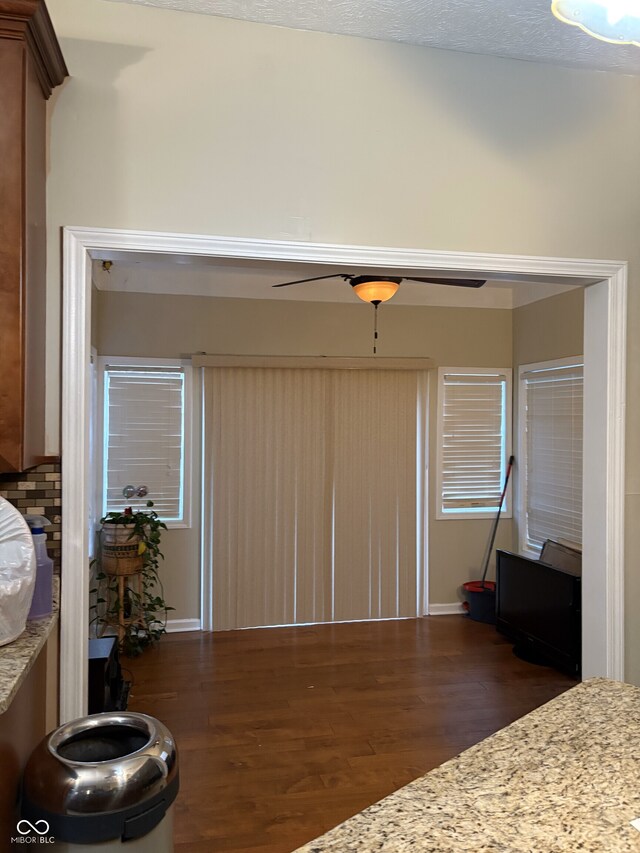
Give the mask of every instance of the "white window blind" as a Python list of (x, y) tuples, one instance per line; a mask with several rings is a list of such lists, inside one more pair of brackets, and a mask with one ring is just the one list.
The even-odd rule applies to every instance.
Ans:
[(582, 542), (582, 445), (583, 423), (583, 367), (581, 363), (535, 367), (521, 372), (521, 393), (524, 397), (524, 443), (526, 455), (525, 486), (526, 528), (526, 548), (539, 551), (546, 539), (562, 539), (577, 543)]
[(439, 449), (439, 477), (442, 515), (462, 515), (497, 511), (505, 477), (510, 431), (510, 370), (475, 372), (471, 370), (460, 372), (440, 370)]
[[(104, 372), (104, 462), (104, 512), (121, 511), (125, 505), (138, 509), (146, 508), (147, 500), (153, 500), (155, 510), (163, 521), (182, 521), (184, 514), (184, 472), (185, 374), (181, 368), (135, 368), (106, 365)], [(148, 497), (124, 499), (123, 488), (128, 484), (136, 486), (144, 485), (148, 486)]]

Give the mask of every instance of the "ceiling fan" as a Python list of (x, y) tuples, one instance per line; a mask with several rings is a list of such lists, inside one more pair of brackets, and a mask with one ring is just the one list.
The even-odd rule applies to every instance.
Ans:
[(404, 276), (400, 277), (369, 275), (355, 275), (343, 273), (333, 273), (328, 275), (320, 276), (273, 285), (273, 287), (283, 287), (333, 278), (341, 278), (350, 284), (359, 298), (377, 307), (380, 303), (388, 301), (397, 291), (402, 281), (413, 281), (423, 283), (473, 288), (480, 288), (487, 282), (483, 280), (460, 278), (410, 277)]
[(374, 325), (373, 354), (376, 355), (377, 351), (378, 330), (377, 325), (377, 309), (380, 304), (389, 300), (395, 295), (402, 281), (413, 281), (423, 283), (472, 288), (482, 287), (486, 282), (482, 280), (461, 278), (415, 277), (402, 277), (367, 275), (355, 275), (343, 273), (335, 273), (330, 275), (319, 276), (272, 285), (274, 287), (283, 287), (334, 278), (341, 278), (349, 283), (358, 297), (365, 302), (372, 304), (375, 308)]

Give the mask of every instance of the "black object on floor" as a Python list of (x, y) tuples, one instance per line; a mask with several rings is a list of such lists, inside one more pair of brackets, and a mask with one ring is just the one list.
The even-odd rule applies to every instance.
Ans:
[(552, 667), (552, 664), (547, 657), (546, 657), (533, 647), (528, 645), (525, 643), (518, 643), (513, 646), (513, 654), (520, 659), (528, 663), (540, 666)]
[(535, 654), (543, 658), (547, 663), (574, 677), (579, 677), (581, 669), (581, 578), (578, 574), (552, 566), (546, 563), (502, 550), (497, 550), (497, 563), (496, 629), (513, 641), (519, 649), (524, 648), (529, 660), (538, 662), (530, 656)]
[(495, 582), (489, 581), (473, 581), (463, 584), (464, 593), (466, 600), (463, 605), (469, 617), (473, 620), (490, 624), (495, 624), (496, 616), (496, 586)]
[(119, 660), (117, 642), (115, 637), (106, 637), (89, 640), (89, 670), (88, 713), (93, 714), (108, 711), (119, 711), (126, 710), (129, 695), (130, 683), (124, 680)]

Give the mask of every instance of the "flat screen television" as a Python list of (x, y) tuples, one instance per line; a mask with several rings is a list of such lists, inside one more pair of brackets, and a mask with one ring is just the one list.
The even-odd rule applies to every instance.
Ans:
[(496, 561), (496, 629), (515, 642), (514, 652), (527, 660), (553, 666), (579, 678), (581, 669), (581, 579), (579, 574), (554, 567), (548, 564), (498, 549)]

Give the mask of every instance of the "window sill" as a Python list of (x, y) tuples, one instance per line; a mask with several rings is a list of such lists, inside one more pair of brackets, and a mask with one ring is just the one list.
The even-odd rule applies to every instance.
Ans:
[[(493, 511), (467, 512), (443, 512), (442, 510), (436, 511), (435, 520), (446, 520), (450, 521), (467, 520), (495, 519), (497, 513), (497, 509)], [(501, 519), (508, 519), (510, 520), (514, 517), (512, 512), (503, 511), (500, 516)]]

